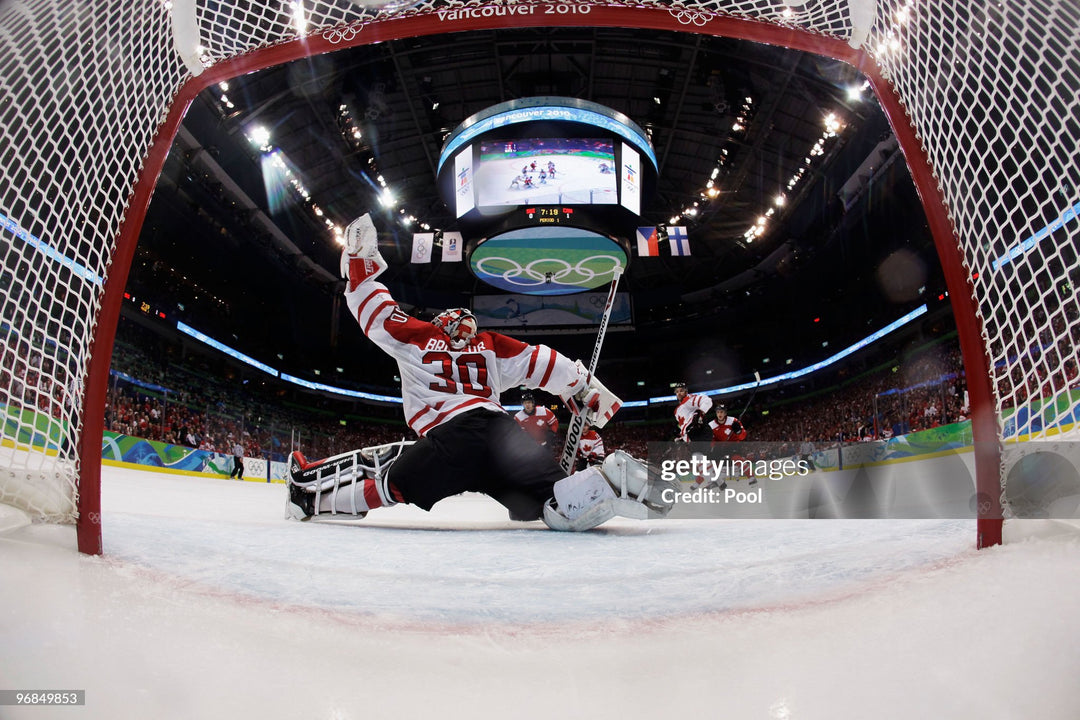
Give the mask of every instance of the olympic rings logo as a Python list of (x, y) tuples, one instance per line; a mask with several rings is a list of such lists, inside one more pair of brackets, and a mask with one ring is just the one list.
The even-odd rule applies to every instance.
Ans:
[(687, 25), (692, 24), (701, 27), (708, 23), (711, 19), (710, 14), (704, 11), (695, 11), (687, 9), (668, 8), (669, 14), (681, 24)]
[[(622, 270), (622, 263), (619, 258), (609, 255), (594, 255), (585, 258), (574, 264), (560, 258), (542, 258), (531, 261), (524, 267), (511, 258), (491, 256), (480, 259), (474, 264), (477, 271), (491, 277), (500, 279), (508, 284), (523, 287), (535, 287), (556, 282), (565, 285), (579, 285), (591, 283), (598, 279), (600, 285), (607, 276)], [(587, 265), (598, 261), (611, 263), (610, 269), (595, 271)]]
[(349, 26), (342, 28), (334, 28), (323, 32), (322, 35), (327, 41), (333, 44), (338, 44), (351, 41), (357, 37), (363, 29), (363, 24)]

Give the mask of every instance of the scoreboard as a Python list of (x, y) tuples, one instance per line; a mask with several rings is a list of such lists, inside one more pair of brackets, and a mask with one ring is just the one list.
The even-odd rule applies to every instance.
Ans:
[[(590, 290), (611, 280), (612, 270), (595, 274), (614, 256), (623, 272), (630, 260), (629, 245), (639, 221), (642, 205), (656, 188), (657, 158), (645, 132), (627, 117), (608, 107), (574, 98), (544, 96), (514, 100), (488, 108), (465, 120), (447, 137), (439, 157), (437, 179), (441, 196), (456, 216), (469, 258), (487, 243), (486, 264), (469, 263), (478, 279), (505, 290), (539, 294), (560, 294)], [(512, 282), (514, 277), (524, 280), (527, 267), (536, 268), (542, 259), (548, 268), (582, 267), (582, 273), (546, 270), (548, 281), (527, 289)], [(501, 257), (508, 269), (492, 275), (493, 257)], [(568, 282), (559, 283), (550, 280), (557, 275)], [(515, 264), (523, 269), (515, 277)], [(490, 249), (497, 245), (501, 256)]]

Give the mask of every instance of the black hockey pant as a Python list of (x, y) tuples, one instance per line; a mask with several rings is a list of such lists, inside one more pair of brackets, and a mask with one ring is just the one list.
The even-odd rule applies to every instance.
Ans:
[(428, 510), (441, 499), (469, 491), (487, 494), (509, 509), (511, 518), (517, 520), (535, 520), (541, 517), (544, 503), (553, 496), (553, 484), (565, 476), (547, 448), (539, 445), (507, 414), (481, 409), (464, 413), (431, 430), (427, 435), (405, 450), (388, 471), (388, 481), (398, 492), (402, 500)]

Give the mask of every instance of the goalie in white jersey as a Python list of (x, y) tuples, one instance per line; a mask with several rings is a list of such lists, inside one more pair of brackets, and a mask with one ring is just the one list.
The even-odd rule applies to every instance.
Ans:
[(290, 462), (288, 516), (303, 520), (322, 514), (364, 515), (370, 510), (404, 501), (428, 510), (441, 499), (468, 491), (486, 493), (508, 508), (512, 520), (542, 519), (555, 530), (586, 530), (616, 515), (643, 518), (671, 510), (662, 482), (651, 482), (645, 467), (624, 453), (615, 453), (602, 469), (590, 468), (566, 477), (548, 450), (535, 443), (500, 405), (500, 392), (512, 387), (539, 388), (561, 396), (573, 411), (585, 413), (587, 421), (596, 422), (618, 400), (580, 364), (543, 345), (531, 345), (498, 333), (478, 331), (475, 317), (466, 309), (447, 310), (429, 323), (404, 314), (383, 284), (375, 280), (387, 267), (378, 249), (376, 230), (367, 214), (348, 226), (341, 273), (348, 281), (345, 295), (350, 310), (369, 339), (398, 361), (406, 421), (421, 439), (415, 443), (393, 443), (311, 463), (295, 452)]

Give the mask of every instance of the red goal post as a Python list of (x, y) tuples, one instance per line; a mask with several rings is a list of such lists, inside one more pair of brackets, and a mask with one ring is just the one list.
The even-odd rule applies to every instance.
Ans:
[[(111, 0), (74, 4), (61, 0), (10, 0), (0, 5), (0, 267), (3, 282), (0, 399), (6, 419), (0, 434), (0, 502), (18, 506), (39, 520), (77, 523), (80, 551), (101, 553), (100, 476), (105, 399), (114, 336), (127, 276), (153, 189), (185, 111), (199, 91), (240, 74), (336, 49), (415, 36), (510, 27), (629, 27), (733, 37), (820, 54), (849, 63), (866, 75), (893, 126), (923, 202), (942, 264), (957, 324), (972, 407), (979, 509), (979, 547), (1001, 542), (1004, 488), (1002, 453), (1004, 407), (1047, 414), (1041, 398), (1068, 389), (1080, 322), (1076, 294), (1061, 291), (1076, 276), (1080, 174), (1078, 108), (1078, 9), (1066, 0), (1020, 0), (1002, 4), (938, 3), (910, 0), (715, 0), (708, 2), (423, 2), (368, 7), (352, 0), (302, 0), (307, 26), (301, 38), (285, 1)], [(1048, 433), (1046, 418), (1031, 434)]]

